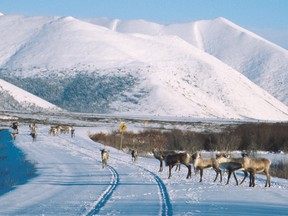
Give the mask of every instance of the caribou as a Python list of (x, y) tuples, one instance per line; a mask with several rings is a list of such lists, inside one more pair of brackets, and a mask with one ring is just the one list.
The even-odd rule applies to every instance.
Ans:
[(187, 177), (185, 178), (191, 178), (191, 174), (192, 175), (190, 162), (191, 160), (191, 155), (188, 153), (173, 153), (175, 154), (170, 154), (166, 155), (165, 159), (165, 165), (168, 166), (169, 166), (169, 175), (168, 177), (169, 179), (173, 177), (172, 176), (171, 172), (172, 168), (176, 165), (176, 166), (180, 166), (180, 164), (182, 164), (186, 166), (188, 170)]
[(37, 138), (36, 132), (37, 128), (35, 123), (33, 123), (29, 125), (30, 130), (31, 130), (30, 134), (33, 140), (33, 142), (36, 141), (36, 136)]
[(249, 157), (245, 154), (242, 153), (243, 161), (244, 159), (243, 168), (250, 173), (250, 178), (249, 187), (255, 187), (255, 174), (260, 173), (264, 173), (266, 176), (266, 180), (265, 187), (269, 187), (271, 186), (270, 179), (270, 174), (269, 169), (270, 171), (271, 162), (269, 159), (265, 158), (253, 158)]
[[(163, 170), (163, 162), (166, 156), (171, 154), (175, 154), (179, 152), (172, 150), (160, 151), (156, 149), (153, 149), (152, 152), (155, 158), (160, 161), (160, 165), (159, 172), (162, 172)], [(176, 169), (175, 171), (177, 171), (177, 170), (180, 171), (180, 164), (176, 164)]]
[(244, 153), (241, 154), (242, 158), (237, 158), (223, 157), (223, 156), (217, 159), (218, 162), (220, 167), (228, 170), (228, 177), (226, 185), (227, 183), (228, 185), (229, 181), (232, 171), (234, 176), (237, 185), (238, 185), (238, 181), (236, 176), (235, 171), (240, 170), (244, 172), (244, 177), (240, 184), (242, 184), (245, 180), (248, 175), (248, 173), (250, 174), (249, 187), (255, 187), (255, 174), (260, 173), (264, 173), (266, 176), (266, 182), (265, 187), (270, 187), (270, 175), (269, 171), (270, 169), (271, 161), (265, 158), (254, 158), (248, 157), (248, 155)]
[(56, 136), (58, 132), (58, 128), (54, 126), (51, 126), (49, 130), (49, 135), (55, 136), (55, 134)]
[(200, 182), (202, 182), (203, 173), (204, 169), (208, 168), (212, 168), (214, 169), (216, 173), (216, 178), (215, 176), (214, 183), (217, 179), (219, 174), (220, 174), (220, 182), (222, 182), (222, 172), (217, 163), (216, 159), (212, 158), (206, 159), (202, 159), (201, 153), (197, 152), (196, 153), (192, 155), (192, 157), (195, 173), (197, 173), (200, 169)]
[(10, 126), (14, 131), (12, 132), (18, 134), (19, 132), (19, 122), (13, 122), (11, 126)]
[(133, 150), (135, 149), (131, 150), (132, 162), (133, 163), (135, 163), (138, 156), (137, 150)]
[(36, 141), (36, 136), (37, 138), (36, 132), (31, 132), (30, 134), (32, 138), (33, 142)]
[(69, 134), (72, 128), (72, 126), (58, 125), (57, 128), (58, 126), (58, 131), (62, 134)]
[(245, 180), (248, 175), (248, 173), (243, 167), (243, 158), (231, 158), (230, 155), (226, 154), (217, 154), (216, 156), (216, 160), (219, 165), (220, 168), (228, 171), (228, 176), (227, 180), (226, 185), (230, 183), (229, 182), (232, 172), (237, 186), (238, 184), (238, 179), (237, 181), (236, 171), (239, 170), (243, 171), (244, 173), (244, 177), (240, 184), (242, 184)]
[(101, 153), (102, 165), (103, 170), (107, 165), (107, 164), (109, 157), (109, 151), (105, 149), (100, 149)]

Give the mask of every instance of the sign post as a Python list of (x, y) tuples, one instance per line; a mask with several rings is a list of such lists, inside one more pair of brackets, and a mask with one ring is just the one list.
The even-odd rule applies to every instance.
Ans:
[(127, 127), (125, 123), (123, 121), (120, 126), (121, 136), (120, 146), (120, 150), (122, 150), (123, 136), (124, 131), (126, 131)]

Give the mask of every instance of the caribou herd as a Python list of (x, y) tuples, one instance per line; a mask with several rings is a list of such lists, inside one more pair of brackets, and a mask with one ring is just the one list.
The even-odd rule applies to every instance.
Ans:
[[(195, 176), (200, 170), (200, 182), (204, 181), (203, 180), (204, 169), (211, 168), (216, 172), (214, 183), (220, 175), (220, 182), (222, 182), (222, 177), (223, 171), (227, 171), (228, 176), (226, 184), (228, 184), (232, 173), (233, 175), (237, 186), (238, 184), (238, 180), (236, 175), (236, 171), (241, 171), (245, 174), (240, 184), (243, 184), (249, 174), (249, 187), (255, 187), (255, 175), (259, 173), (264, 173), (266, 176), (266, 180), (265, 187), (271, 187), (270, 178), (270, 171), (271, 161), (265, 158), (249, 157), (246, 153), (242, 153), (240, 157), (232, 157), (231, 154), (222, 152), (217, 154), (212, 158), (202, 158), (201, 152), (189, 153), (191, 152), (181, 151), (163, 150), (153, 149), (152, 151), (153, 155), (160, 163), (159, 173), (163, 171), (163, 162), (169, 169), (168, 179), (172, 178), (172, 170), (174, 166), (176, 167), (175, 171), (180, 170), (180, 165), (185, 165), (188, 171), (186, 178), (188, 179), (192, 177), (192, 164), (194, 168)], [(71, 138), (75, 136), (75, 129), (71, 126), (58, 125), (56, 126), (51, 126), (49, 130), (49, 135), (54, 136), (61, 134), (71, 134)], [(100, 149), (101, 152), (102, 168), (107, 167), (109, 156), (109, 151), (105, 149)], [(35, 123), (29, 124), (30, 134), (33, 140), (36, 141), (37, 133), (37, 128)], [(14, 121), (11, 127), (14, 130), (10, 133), (14, 141), (19, 131), (19, 123)], [(132, 158), (132, 163), (135, 163), (138, 156), (136, 149), (130, 150)]]
[(193, 153), (172, 151), (161, 151), (154, 149), (152, 152), (155, 158), (160, 161), (160, 167), (159, 172), (163, 172), (163, 161), (169, 167), (169, 171), (168, 178), (172, 177), (171, 171), (174, 166), (176, 166), (176, 170), (180, 170), (180, 163), (186, 166), (188, 170), (186, 179), (191, 178), (191, 165), (193, 163), (195, 175), (200, 171), (200, 182), (202, 182), (203, 178), (204, 169), (209, 168), (215, 169), (216, 175), (214, 181), (215, 182), (220, 174), (220, 182), (222, 182), (222, 175), (223, 171), (227, 171), (228, 175), (226, 184), (228, 184), (232, 173), (238, 186), (238, 179), (237, 181), (236, 171), (244, 171), (244, 177), (240, 184), (244, 183), (247, 176), (250, 174), (249, 187), (255, 187), (255, 174), (262, 173), (266, 174), (266, 180), (265, 187), (270, 187), (270, 169), (271, 161), (265, 158), (260, 158), (250, 157), (246, 154), (242, 152), (241, 157), (234, 158), (230, 156), (232, 155), (227, 153), (222, 153), (216, 154), (216, 158), (207, 158), (203, 159), (200, 152)]
[[(55, 136), (59, 134), (71, 134), (71, 137), (75, 137), (75, 130), (73, 126), (65, 125), (54, 125), (56, 126), (51, 126), (48, 133), (52, 136)], [(16, 140), (16, 138), (19, 132), (19, 122), (13, 122), (10, 127), (11, 127), (11, 135), (14, 140)], [(34, 122), (28, 125), (31, 132), (29, 134), (32, 138), (33, 143), (35, 140), (36, 142), (37, 132), (37, 127), (35, 122)]]
[(59, 134), (71, 134), (71, 137), (74, 137), (75, 135), (75, 130), (73, 126), (65, 125), (58, 125), (54, 126), (51, 126), (49, 130), (49, 135), (54, 136), (58, 135)]

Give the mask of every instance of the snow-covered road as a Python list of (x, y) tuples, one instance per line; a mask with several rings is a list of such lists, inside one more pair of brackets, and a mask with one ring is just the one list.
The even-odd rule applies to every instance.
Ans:
[[(199, 177), (192, 173), (192, 179), (186, 179), (187, 170), (183, 165), (180, 172), (173, 172), (173, 179), (167, 179), (169, 170), (165, 169), (163, 173), (158, 173), (159, 162), (153, 158), (138, 158), (137, 164), (132, 164), (130, 155), (109, 147), (110, 155), (107, 168), (102, 169), (100, 150), (103, 146), (90, 140), (88, 136), (89, 132), (98, 129), (94, 128), (76, 127), (76, 137), (71, 138), (69, 134), (63, 134), (55, 136), (48, 136), (49, 126), (39, 125), (37, 141), (32, 143), (28, 126), (23, 125), (17, 138), (15, 144), (25, 152), (29, 160), (34, 161), (37, 168), (37, 176), (31, 179), (25, 184), (17, 186), (12, 190), (0, 196), (0, 215), (134, 215), (230, 215), (234, 214), (241, 215), (287, 215), (288, 209), (288, 180), (272, 178), (272, 188), (264, 188), (264, 176), (257, 175), (256, 188), (249, 188), (247, 184), (236, 187), (233, 179), (229, 185), (213, 181), (215, 174), (213, 170), (205, 170), (203, 182), (199, 183)], [(227, 176), (224, 175), (224, 182)]]

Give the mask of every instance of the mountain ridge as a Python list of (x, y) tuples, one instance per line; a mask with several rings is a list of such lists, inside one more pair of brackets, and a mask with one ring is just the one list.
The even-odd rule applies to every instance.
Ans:
[[(31, 17), (19, 16), (0, 18), (0, 29), (4, 26), (11, 26), (5, 33), (6, 35), (13, 34), (12, 40), (8, 36), (5, 44), (0, 42), (0, 66), (0, 78), (20, 87), (62, 108), (70, 111), (81, 112), (140, 114), (167, 115), (240, 119), (246, 118), (268, 120), (288, 120), (288, 108), (227, 64), (221, 61), (213, 55), (188, 42), (178, 35), (160, 34), (153, 35), (137, 33), (122, 33), (91, 23), (71, 17)], [(117, 29), (118, 20), (110, 26)], [(15, 34), (15, 25), (20, 32)], [(14, 46), (7, 48), (7, 44)], [(153, 28), (157, 30), (157, 24)], [(17, 52), (18, 47), (22, 48)]]
[[(210, 20), (202, 20), (191, 22), (176, 24), (162, 25), (151, 22), (140, 20), (117, 21), (117, 26), (113, 27), (114, 31), (118, 31), (124, 33), (139, 33), (151, 35), (176, 35), (189, 43), (214, 56), (243, 74), (255, 83), (284, 103), (288, 106), (288, 90), (285, 85), (288, 81), (288, 75), (286, 72), (288, 69), (288, 51), (281, 47), (252, 32), (245, 29), (230, 21), (222, 17)], [(114, 21), (106, 18), (99, 19), (87, 19), (86, 21), (109, 28)]]

